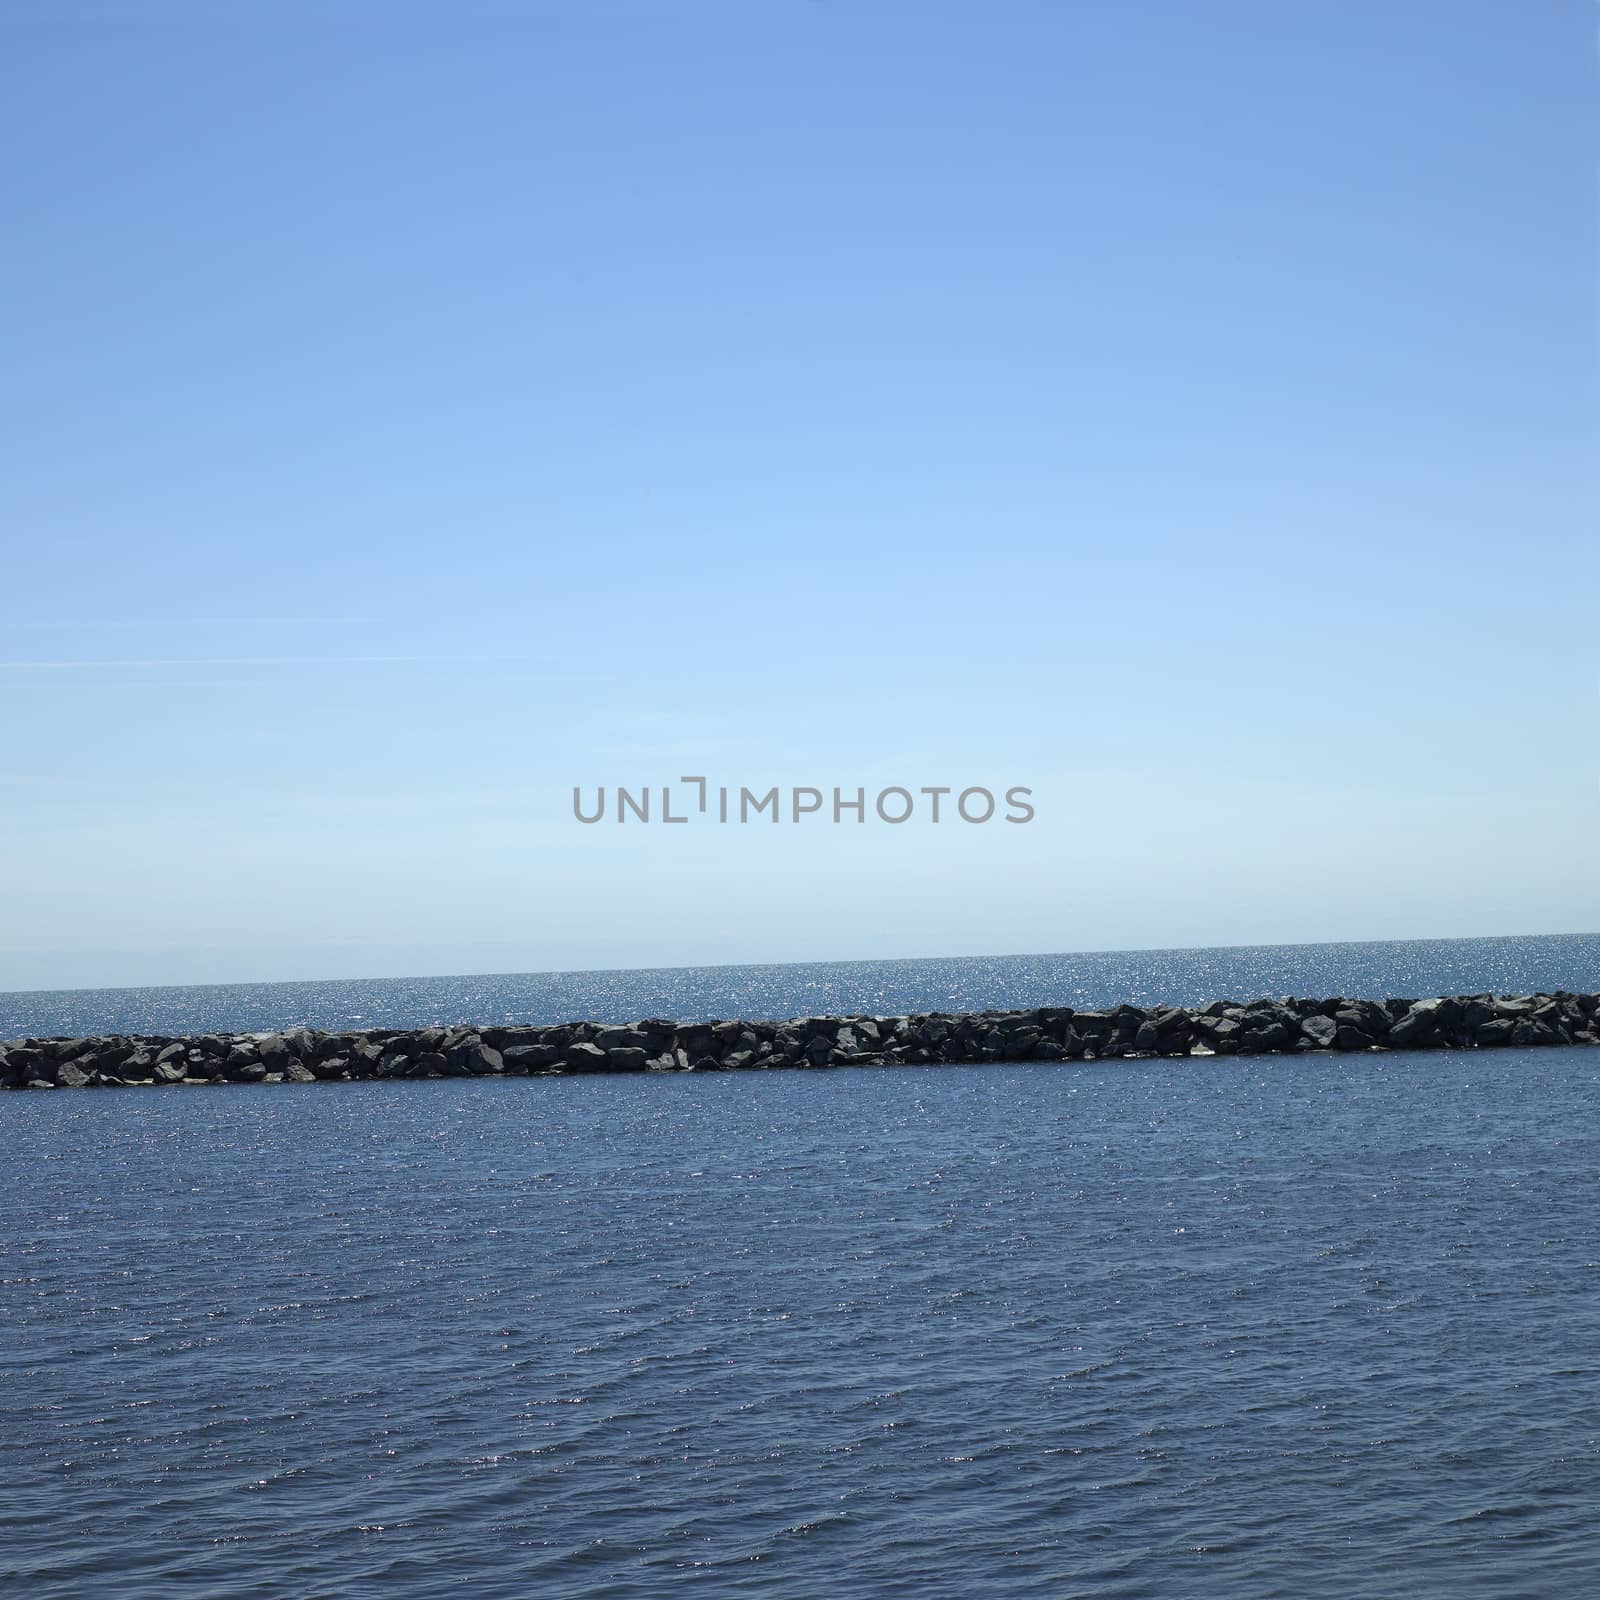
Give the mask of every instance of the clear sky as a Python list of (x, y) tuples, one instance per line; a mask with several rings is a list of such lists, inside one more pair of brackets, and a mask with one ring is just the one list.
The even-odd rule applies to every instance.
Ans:
[[(1588, 0), (1315, 0), (450, 4), (7, 1), (0, 5), (5, 192), (0, 759), (0, 988), (1594, 930), (1600, 923), (1600, 539), (1596, 527), (1596, 18)], [(1031, 825), (579, 826), (571, 787), (670, 782), (690, 772), (731, 784), (1031, 786)]]

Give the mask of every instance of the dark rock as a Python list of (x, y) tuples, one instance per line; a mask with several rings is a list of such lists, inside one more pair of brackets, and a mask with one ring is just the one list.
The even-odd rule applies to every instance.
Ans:
[(1318, 1013), (1307, 1017), (1301, 1021), (1301, 1033), (1314, 1049), (1329, 1049), (1333, 1047), (1340, 1029), (1331, 1016)]
[(562, 1058), (561, 1049), (555, 1045), (539, 1043), (508, 1046), (502, 1054), (507, 1069), (517, 1068), (532, 1070), (546, 1068), (557, 1064)]
[(593, 1042), (599, 1048), (606, 1051), (621, 1049), (645, 1049), (649, 1043), (649, 1036), (641, 1030), (624, 1027), (608, 1027), (598, 1031)]
[(470, 1042), (458, 1045), (443, 1053), (449, 1067), (453, 1072), (474, 1075), (485, 1075), (498, 1074), (504, 1070), (504, 1061), (499, 1051), (479, 1042)]
[(1334, 1020), (1338, 1025), (1366, 1033), (1375, 1038), (1386, 1037), (1390, 1031), (1392, 1019), (1382, 1006), (1370, 1002), (1356, 1001), (1345, 1001), (1333, 1013)]
[(1288, 1051), (1600, 1044), (1600, 995), (1559, 992), (1527, 996), (1464, 995), (1415, 1000), (1264, 998), (1244, 1003), (1218, 999), (1201, 1008), (1120, 1006), (1082, 1013), (1062, 1006), (884, 1017), (847, 1016), (683, 1024), (656, 1018), (630, 1025), (591, 1023), (346, 1031), (330, 1035), (304, 1026), (258, 1036), (204, 1034), (190, 1039), (122, 1035), (0, 1042), (0, 1087), (168, 1084), (220, 1079), (253, 1082), (577, 1072), (756, 1070), (777, 1067), (1068, 1060)]
[(1394, 1021), (1389, 1033), (1389, 1043), (1398, 1048), (1423, 1048), (1435, 1041), (1437, 1026), (1437, 1007), (1433, 1002), (1421, 1001), (1410, 1006), (1404, 1014)]
[(1036, 1026), (1022, 1026), (1006, 1033), (1003, 1054), (1007, 1060), (1026, 1060), (1035, 1056), (1043, 1035)]
[(568, 1069), (575, 1072), (595, 1072), (607, 1070), (608, 1058), (604, 1050), (592, 1044), (580, 1043), (568, 1047), (564, 1057)]
[(1266, 1052), (1286, 1048), (1298, 1034), (1298, 1029), (1293, 1031), (1284, 1021), (1274, 1018), (1263, 1025), (1245, 1029), (1241, 1036), (1241, 1046), (1246, 1050)]

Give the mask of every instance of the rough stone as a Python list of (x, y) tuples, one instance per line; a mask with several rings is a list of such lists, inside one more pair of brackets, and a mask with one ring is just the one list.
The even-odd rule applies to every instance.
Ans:
[(1328, 1049), (1334, 1046), (1339, 1027), (1331, 1016), (1315, 1014), (1304, 1019), (1301, 1024), (1301, 1032), (1314, 1048)]
[(1076, 1013), (1068, 1006), (878, 1017), (844, 1016), (761, 1021), (597, 1023), (368, 1030), (327, 1034), (303, 1026), (264, 1034), (204, 1034), (185, 1039), (118, 1035), (0, 1041), (0, 1089), (176, 1084), (222, 1081), (265, 1083), (547, 1073), (744, 1070), (1002, 1061), (1112, 1060), (1157, 1055), (1170, 1058), (1340, 1050), (1587, 1046), (1600, 1045), (1600, 995), (1560, 992), (1527, 996), (1476, 995), (1387, 1000), (1274, 998), (1213, 1001), (1199, 1008), (1122, 1006)]

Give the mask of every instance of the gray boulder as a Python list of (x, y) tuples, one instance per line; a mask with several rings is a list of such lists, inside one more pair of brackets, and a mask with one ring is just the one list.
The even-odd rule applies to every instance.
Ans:
[(1327, 1050), (1334, 1047), (1339, 1027), (1332, 1017), (1315, 1013), (1301, 1021), (1301, 1032), (1314, 1048)]
[(507, 1070), (537, 1070), (553, 1066), (561, 1060), (562, 1052), (557, 1046), (541, 1043), (508, 1046), (502, 1053)]
[(606, 1051), (621, 1049), (646, 1049), (649, 1043), (649, 1037), (644, 1031), (627, 1027), (616, 1026), (600, 1029), (596, 1034), (593, 1042), (599, 1048)]

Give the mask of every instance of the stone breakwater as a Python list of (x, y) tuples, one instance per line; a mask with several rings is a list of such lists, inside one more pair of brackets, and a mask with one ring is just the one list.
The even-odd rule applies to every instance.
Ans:
[(1301, 999), (1221, 1000), (1199, 1007), (1125, 1005), (1084, 1011), (1066, 1007), (882, 1017), (822, 1016), (777, 1022), (648, 1020), (618, 1025), (581, 1022), (541, 1026), (434, 1027), (329, 1032), (300, 1026), (270, 1033), (28, 1039), (0, 1044), (0, 1088), (28, 1089), (490, 1076), (514, 1076), (996, 1062), (1044, 1062), (1600, 1044), (1600, 995), (1561, 992), (1516, 997), (1476, 995), (1416, 1000)]

